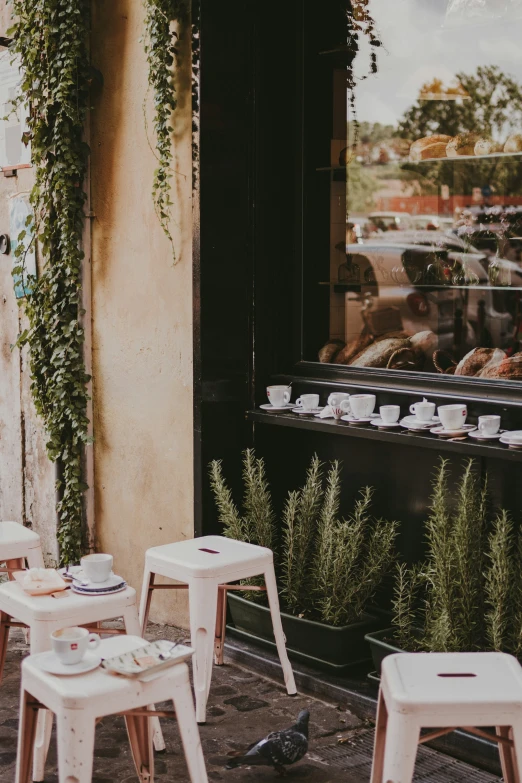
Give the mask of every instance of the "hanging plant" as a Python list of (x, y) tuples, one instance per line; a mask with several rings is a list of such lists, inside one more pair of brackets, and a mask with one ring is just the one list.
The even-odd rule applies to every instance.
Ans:
[(148, 83), (153, 92), (154, 111), (153, 122), (155, 137), (155, 152), (158, 164), (154, 173), (152, 191), (155, 210), (162, 228), (172, 246), (174, 260), (176, 260), (173, 238), (170, 229), (172, 214), (171, 186), (173, 153), (171, 135), (172, 131), (171, 122), (172, 114), (177, 106), (174, 66), (178, 55), (178, 34), (171, 29), (172, 22), (184, 23), (188, 17), (188, 9), (187, 0), (145, 0), (145, 31), (144, 44), (148, 67)]
[(366, 79), (369, 75), (378, 73), (378, 62), (377, 49), (383, 46), (375, 22), (370, 11), (370, 0), (351, 0), (346, 10), (347, 22), (347, 45), (349, 57), (349, 64), (347, 68), (347, 90), (353, 125), (355, 132), (351, 145), (352, 151), (356, 148), (359, 136), (359, 126), (356, 108), (356, 87), (357, 79), (354, 73), (354, 61), (360, 48), (360, 36), (367, 38), (371, 48), (369, 73), (361, 78)]
[(61, 561), (66, 564), (77, 561), (82, 553), (83, 492), (87, 488), (82, 479), (82, 457), (84, 444), (88, 443), (87, 390), (88, 376), (85, 371), (83, 356), (84, 332), (80, 322), (81, 310), (82, 235), (86, 195), (83, 186), (86, 174), (89, 150), (83, 138), (91, 75), (87, 47), (90, 3), (85, 0), (13, 0), (13, 17), (17, 21), (7, 34), (12, 38), (11, 51), (21, 65), (22, 77), (19, 95), (14, 102), (14, 108), (23, 103), (29, 107), (28, 130), (25, 141), (30, 141), (35, 181), (30, 197), (34, 218), (28, 218), (28, 231), (21, 231), (16, 251), (17, 263), (12, 273), (18, 281), (25, 275), (24, 261), (28, 248), (28, 233), (32, 234), (42, 253), (43, 264), (39, 279), (32, 278), (26, 288), (25, 310), (29, 326), (18, 338), (18, 347), (30, 346), (31, 389), (37, 412), (43, 419), (47, 434), (47, 451), (51, 460), (58, 463), (58, 521), (57, 532)]

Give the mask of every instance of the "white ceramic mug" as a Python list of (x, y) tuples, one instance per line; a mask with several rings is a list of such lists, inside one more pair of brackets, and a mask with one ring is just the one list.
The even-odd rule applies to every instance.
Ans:
[(94, 633), (90, 633), (87, 629), (79, 627), (68, 627), (51, 633), (51, 639), (52, 649), (60, 661), (64, 664), (71, 665), (79, 663), (83, 658), (88, 649), (93, 650), (99, 646), (101, 640), (99, 635)]
[(303, 408), (303, 410), (313, 410), (319, 407), (319, 394), (304, 394), (299, 397), (296, 401), (295, 405), (298, 407)]
[(344, 400), (348, 400), (350, 395), (348, 393), (334, 392), (329, 395), (327, 403), (329, 405), (338, 407)]
[(350, 403), (348, 399), (345, 399), (340, 401), (339, 405), (330, 405), (331, 410), (335, 419), (340, 420), (345, 414), (350, 412)]
[(500, 415), (483, 415), (478, 418), (478, 428), (480, 433), (484, 435), (489, 436), (496, 435), (500, 429), (501, 419)]
[(398, 421), (400, 414), (400, 406), (396, 405), (387, 405), (385, 406), (380, 406), (379, 411), (380, 416), (382, 421), (389, 424), (394, 423)]
[(100, 554), (91, 554), (81, 558), (81, 565), (83, 572), (89, 581), (99, 583), (107, 581), (111, 574), (113, 565), (113, 556), (109, 554)]
[(267, 387), (267, 395), (270, 403), (275, 407), (284, 407), (289, 403), (291, 396), (291, 387), (284, 385), (275, 385)]
[(459, 430), (466, 421), (467, 415), (467, 406), (464, 404), (451, 404), (438, 407), (438, 413), (442, 425), (445, 430)]
[(435, 404), (423, 399), (422, 401), (414, 403), (410, 407), (410, 413), (415, 415), (416, 419), (420, 421), (432, 421), (435, 411)]
[(374, 410), (376, 402), (376, 396), (372, 394), (361, 394), (359, 395), (350, 395), (349, 402), (352, 414), (356, 419), (367, 418), (372, 414)]

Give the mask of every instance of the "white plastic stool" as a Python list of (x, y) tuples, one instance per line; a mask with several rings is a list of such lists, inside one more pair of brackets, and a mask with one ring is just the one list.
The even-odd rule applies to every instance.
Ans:
[[(191, 783), (207, 783), (207, 776), (195, 714), (187, 664), (182, 662), (162, 671), (147, 682), (109, 674), (100, 668), (86, 674), (61, 677), (48, 674), (39, 667), (40, 655), (31, 655), (22, 662), (21, 705), (16, 775), (16, 783), (30, 783), (31, 751), (36, 731), (36, 714), (42, 706), (56, 714), (57, 723), (59, 783), (91, 783), (96, 722), (105, 716), (124, 713), (133, 757), (139, 779), (143, 783), (154, 783), (151, 719), (147, 717), (147, 705), (168, 699), (173, 701)], [(147, 644), (143, 639), (135, 636), (121, 636), (103, 640), (99, 648), (100, 656), (106, 658), (117, 655)]]
[[(122, 592), (99, 596), (88, 596), (75, 593), (71, 590), (45, 596), (30, 596), (17, 582), (7, 582), (0, 585), (0, 661), (4, 661), (8, 641), (9, 627), (22, 623), (30, 628), (30, 649), (32, 654), (48, 651), (51, 647), (50, 635), (55, 631), (69, 626), (88, 625), (107, 620), (123, 617), (125, 628), (128, 634), (140, 635), (135, 589), (128, 587)], [(43, 781), (45, 764), (52, 728), (52, 714), (43, 711), (39, 717), (35, 748), (33, 775), (33, 781)], [(164, 745), (158, 722), (156, 720), (155, 737), (156, 750), (164, 749)], [(92, 627), (92, 631), (111, 632), (111, 628), (107, 630)], [(13, 616), (17, 618), (18, 623), (12, 621)]]
[[(519, 783), (522, 766), (522, 669), (515, 657), (500, 653), (404, 653), (387, 656), (383, 662), (377, 716), (371, 783), (412, 783), (417, 746), (460, 728), (498, 743), (504, 779), (505, 783)], [(496, 726), (496, 735), (478, 728)], [(436, 728), (435, 730), (419, 736), (421, 728)]]
[[(140, 609), (142, 635), (145, 635), (152, 592), (156, 589), (189, 587), (189, 595), (191, 643), (195, 651), (193, 659), (193, 674), (196, 702), (196, 714), (199, 724), (206, 721), (206, 706), (211, 680), (216, 624), (221, 625), (223, 610), (218, 601), (219, 588), (225, 584), (259, 575), (264, 575), (272, 620), (274, 635), (288, 693), (294, 696), (296, 689), (292, 668), (287, 654), (280, 614), (272, 551), (266, 548), (219, 536), (207, 536), (147, 549)], [(155, 585), (154, 580), (155, 574), (185, 583), (183, 585)]]
[(14, 521), (0, 522), (0, 562), (5, 563), (6, 568), (0, 568), (0, 572), (7, 572), (11, 577), (11, 572), (25, 567), (25, 560), (29, 567), (43, 567), (44, 565), (39, 535), (33, 531)]

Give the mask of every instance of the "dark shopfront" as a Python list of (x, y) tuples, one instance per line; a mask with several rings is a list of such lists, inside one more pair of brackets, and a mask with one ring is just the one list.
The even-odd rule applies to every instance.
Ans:
[[(500, 414), (502, 430), (521, 430), (522, 238), (522, 71), (503, 39), (516, 43), (521, 13), (504, 9), (504, 17), (481, 18), (487, 11), (446, 0), (409, 0), (400, 15), (392, 15), (387, 0), (369, 3), (383, 44), (378, 50), (378, 74), (356, 79), (358, 136), (347, 96), (347, 71), (354, 55), (347, 46), (347, 21), (341, 1), (201, 0), (200, 250), (196, 281), (196, 375), (201, 393), (196, 401), (196, 475), (199, 479), (197, 526), (204, 534), (220, 530), (206, 473), (209, 460), (221, 459), (235, 496), (241, 496), (241, 451), (250, 445), (265, 459), (276, 508), (281, 508), (288, 490), (300, 486), (312, 455), (344, 463), (342, 507), (351, 508), (362, 485), (375, 486), (374, 514), (400, 521), (398, 552), (410, 564), (422, 557), (425, 546), (425, 522), (434, 469), (441, 455), (450, 459), (452, 475), (460, 475), (464, 459), (474, 457), (477, 472), (488, 475), (492, 503), (508, 510), (518, 526), (522, 505), (521, 452), (495, 440), (447, 440), (430, 433), (352, 425), (344, 421), (262, 411), (267, 385), (292, 383), (292, 401), (304, 393), (319, 393), (322, 406), (331, 392), (374, 393), (379, 405), (399, 404), (402, 418), (423, 397), (437, 404), (466, 403), (471, 425), (483, 414)], [(371, 51), (362, 35), (355, 75), (366, 75)]]

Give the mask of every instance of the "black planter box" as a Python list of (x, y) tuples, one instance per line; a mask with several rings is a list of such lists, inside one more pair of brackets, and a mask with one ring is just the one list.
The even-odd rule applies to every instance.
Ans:
[[(379, 628), (382, 623), (376, 618), (370, 615), (364, 615), (359, 622), (347, 626), (335, 627), (318, 622), (293, 616), (282, 612), (281, 616), (289, 657), (322, 669), (339, 672), (357, 664), (370, 660), (370, 650), (364, 635)], [(274, 650), (276, 649), (269, 608), (229, 593), (228, 598), (228, 619), (227, 628), (232, 633), (246, 640), (254, 641)]]
[(370, 646), (371, 654), (376, 674), (380, 679), (382, 661), (389, 655), (406, 651), (387, 641), (393, 637), (393, 628), (388, 628), (368, 633), (365, 637)]

